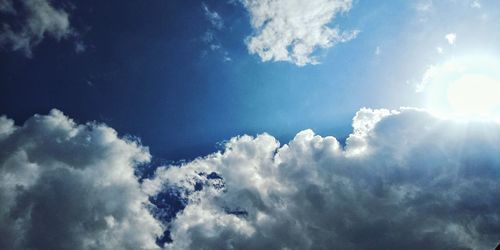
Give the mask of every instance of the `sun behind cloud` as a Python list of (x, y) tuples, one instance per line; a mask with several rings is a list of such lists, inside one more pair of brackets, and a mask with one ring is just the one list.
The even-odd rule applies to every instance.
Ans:
[(487, 119), (485, 120), (497, 119), (500, 115), (500, 64), (498, 60), (490, 56), (463, 56), (465, 57), (453, 58), (443, 63), (429, 67), (425, 74), (421, 83), (417, 88), (424, 93), (424, 107), (442, 115), (471, 120), (472, 119)]

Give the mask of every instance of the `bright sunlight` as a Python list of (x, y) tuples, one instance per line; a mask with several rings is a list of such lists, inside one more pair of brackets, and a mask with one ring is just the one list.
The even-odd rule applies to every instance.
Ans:
[(500, 63), (495, 58), (484, 56), (467, 56), (469, 57), (454, 58), (438, 65), (434, 65), (428, 69), (424, 78), (422, 87), (425, 97), (425, 104), (426, 108), (442, 115), (456, 117), (462, 119), (498, 119), (500, 116)]
[(483, 75), (464, 75), (457, 80), (451, 83), (448, 89), (448, 101), (453, 112), (457, 113), (461, 115), (486, 117), (489, 116), (494, 115), (495, 111), (500, 103), (500, 82), (492, 77)]

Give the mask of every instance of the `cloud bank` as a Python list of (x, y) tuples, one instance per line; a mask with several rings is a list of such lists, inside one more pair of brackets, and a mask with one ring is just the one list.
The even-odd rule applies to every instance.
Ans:
[(496, 123), (461, 123), (437, 118), (426, 112), (413, 109), (404, 109), (396, 111), (362, 109), (353, 120), (353, 130), (344, 147), (333, 137), (322, 137), (308, 130), (298, 133), (292, 141), (282, 147), (273, 136), (263, 134), (256, 137), (244, 136), (233, 138), (226, 143), (225, 151), (213, 154), (182, 165), (158, 168), (155, 179), (146, 181), (145, 187), (152, 196), (168, 187), (184, 190), (181, 194), (187, 205), (169, 224), (172, 240), (166, 247), (174, 249), (494, 249), (500, 232), (500, 154), (500, 125)]
[(0, 0), (0, 13), (9, 17), (9, 22), (6, 21), (1, 24), (0, 43), (0, 47), (9, 49), (15, 51), (19, 50), (24, 52), (25, 56), (32, 57), (32, 49), (48, 37), (58, 40), (68, 37), (72, 34), (68, 13), (62, 9), (57, 8), (48, 0), (25, 0), (17, 2), (10, 0)]
[[(288, 144), (282, 145), (271, 135), (241, 136), (230, 139), (222, 151), (178, 165), (159, 167), (153, 176), (140, 184), (134, 174), (134, 168), (150, 160), (148, 150), (132, 139), (119, 138), (114, 130), (102, 124), (88, 123), (80, 126), (55, 109), (45, 116), (37, 114), (19, 127), (5, 117), (0, 117), (0, 249), (156, 249), (155, 239), (167, 230), (166, 249), (482, 249), (492, 249), (497, 245), (500, 232), (500, 124), (493, 122), (460, 122), (436, 117), (425, 111), (407, 108), (398, 110), (360, 110), (353, 119), (353, 131), (343, 146), (335, 137), (322, 137), (309, 130), (300, 131)], [(152, 210), (149, 200), (158, 206)]]
[(300, 66), (319, 63), (313, 53), (319, 48), (329, 48), (340, 42), (346, 42), (356, 37), (358, 31), (343, 32), (337, 27), (330, 27), (331, 23), (339, 13), (348, 12), (352, 6), (352, 0), (240, 0), (249, 13), (254, 34), (248, 38), (247, 43), (248, 50), (252, 54), (257, 54), (264, 61), (287, 61)]
[(0, 116), (0, 249), (156, 249), (155, 238), (163, 232), (161, 224), (148, 211), (148, 197), (142, 190), (134, 174), (134, 166), (149, 161), (150, 157), (148, 150), (132, 140), (118, 138), (116, 132), (107, 126), (93, 123), (78, 125), (59, 111), (53, 109), (48, 116), (35, 115), (19, 127), (15, 126), (12, 120)]

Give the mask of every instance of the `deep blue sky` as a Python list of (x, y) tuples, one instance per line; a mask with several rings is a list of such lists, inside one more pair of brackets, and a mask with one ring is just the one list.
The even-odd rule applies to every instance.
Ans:
[[(445, 33), (459, 32), (450, 20), (461, 18), (475, 18), (480, 14), (465, 8), (444, 17), (427, 14), (424, 19), (415, 4), (404, 1), (387, 1), (375, 4), (370, 1), (355, 1), (352, 9), (338, 17), (332, 25), (348, 30), (360, 30), (358, 36), (351, 41), (318, 51), (320, 64), (301, 67), (287, 62), (262, 62), (258, 56), (249, 54), (245, 42), (252, 33), (248, 13), (241, 4), (231, 4), (224, 1), (203, 1), (210, 10), (218, 13), (225, 25), (219, 30), (214, 29), (205, 15), (201, 1), (156, 0), (106, 1), (93, 0), (75, 2), (72, 6), (56, 3), (70, 14), (71, 25), (78, 33), (78, 39), (87, 46), (83, 53), (75, 53), (74, 39), (55, 40), (48, 37), (34, 48), (32, 58), (25, 57), (22, 52), (3, 49), (0, 53), (0, 112), (20, 123), (35, 113), (45, 114), (54, 107), (80, 122), (93, 121), (103, 122), (114, 128), (122, 135), (128, 134), (140, 137), (144, 145), (148, 145), (154, 156), (170, 160), (196, 157), (214, 151), (216, 143), (244, 133), (253, 134), (268, 132), (285, 142), (302, 129), (311, 128), (320, 134), (344, 137), (351, 131), (351, 120), (356, 111), (365, 106), (375, 108), (396, 108), (400, 106), (418, 106), (419, 102), (413, 82), (419, 81), (429, 64), (438, 63), (447, 57), (436, 53), (434, 46), (446, 46)], [(207, 30), (213, 30), (220, 49), (212, 51), (202, 37)], [(483, 47), (495, 49), (495, 44), (486, 42)], [(375, 53), (377, 46), (381, 49), (379, 55)], [(457, 41), (465, 35), (459, 33)], [(428, 28), (432, 22), (432, 33)]]
[[(321, 249), (325, 248), (390, 249), (494, 249), (500, 230), (500, 125), (500, 0), (85, 0), (0, 0), (0, 233), (0, 249), (88, 249), (151, 249), (166, 242), (174, 249)], [(108, 125), (95, 127), (80, 124), (94, 121)], [(134, 141), (138, 137), (153, 156)], [(270, 133), (252, 138), (241, 135)]]

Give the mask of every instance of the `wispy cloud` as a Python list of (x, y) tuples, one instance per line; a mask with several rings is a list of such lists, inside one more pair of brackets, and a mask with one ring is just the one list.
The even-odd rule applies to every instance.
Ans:
[(203, 1), (202, 6), (205, 16), (210, 22), (214, 28), (219, 30), (223, 28), (224, 27), (224, 23), (222, 19), (219, 14), (215, 11), (210, 10), (207, 5), (206, 5)]
[(221, 53), (224, 61), (230, 61), (232, 60), (230, 56), (228, 51), (224, 48), (218, 37), (218, 33), (225, 28), (224, 22), (222, 18), (219, 13), (215, 11), (210, 9), (206, 3), (202, 2), (202, 9), (206, 19), (210, 22), (210, 26), (205, 32), (201, 38), (201, 41), (207, 45), (208, 50), (202, 50), (202, 56), (206, 55), (210, 52), (216, 52)]

